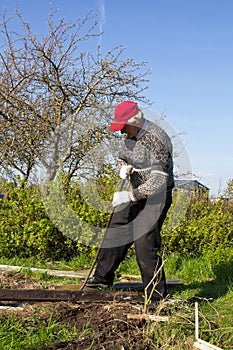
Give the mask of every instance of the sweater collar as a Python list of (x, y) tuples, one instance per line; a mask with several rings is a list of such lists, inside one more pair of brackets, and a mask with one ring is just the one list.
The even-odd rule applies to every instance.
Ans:
[(142, 127), (137, 134), (136, 137), (137, 140), (143, 136), (146, 132), (148, 128), (148, 122), (146, 119)]

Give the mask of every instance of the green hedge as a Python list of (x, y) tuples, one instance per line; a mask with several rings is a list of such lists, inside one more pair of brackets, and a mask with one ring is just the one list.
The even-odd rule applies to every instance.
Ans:
[(178, 224), (171, 229), (168, 226), (171, 220), (170, 216), (174, 214), (173, 208), (176, 203), (176, 197), (174, 199), (172, 207), (168, 214), (162, 230), (163, 244), (164, 250), (168, 252), (179, 252), (195, 256), (202, 254), (208, 255), (209, 259), (215, 263), (219, 263), (233, 260), (233, 203), (223, 200), (213, 203), (209, 200), (204, 199), (191, 202), (186, 211), (184, 217), (178, 220)]
[(98, 201), (100, 198), (94, 196), (90, 204), (91, 189), (88, 184), (81, 190), (80, 185), (77, 181), (72, 183), (68, 182), (64, 174), (57, 177), (56, 181), (52, 182), (46, 187), (32, 185), (25, 187), (15, 187), (10, 184), (2, 183), (0, 186), (0, 190), (7, 193), (7, 199), (0, 199), (0, 255), (10, 258), (16, 255), (20, 257), (28, 257), (36, 255), (44, 259), (69, 259), (78, 254), (86, 252), (94, 254), (97, 247), (102, 236), (102, 232), (105, 228), (109, 217), (109, 205), (111, 201), (112, 194), (117, 183), (112, 175), (112, 170), (110, 167), (105, 174), (97, 179), (95, 186), (98, 196), (102, 197), (105, 208), (101, 207), (101, 211), (93, 201)]
[[(106, 209), (111, 201), (112, 194), (115, 189), (116, 181), (113, 182), (108, 175), (98, 179), (97, 187), (99, 194), (106, 202), (106, 208), (102, 210), (86, 200), (85, 195), (78, 184), (74, 182), (64, 189), (64, 183), (57, 181), (43, 191), (36, 186), (29, 186), (25, 188), (11, 186), (11, 184), (2, 184), (0, 190), (7, 190), (7, 199), (0, 199), (0, 255), (10, 258), (15, 256), (24, 257), (38, 256), (44, 259), (69, 259), (76, 255), (84, 252), (89, 253), (94, 253), (107, 223), (110, 212)], [(187, 210), (174, 212), (174, 208), (178, 205), (175, 197), (173, 203), (162, 230), (163, 249), (167, 255), (174, 252), (186, 253), (195, 256), (206, 253), (210, 260), (219, 264), (233, 259), (233, 203), (221, 201), (215, 204), (205, 200), (192, 202), (187, 206), (184, 200), (179, 202), (179, 206), (187, 207)], [(175, 225), (171, 226), (171, 216), (175, 217)], [(183, 216), (179, 217), (181, 211)]]
[(0, 214), (1, 218), (0, 223), (0, 254), (6, 257), (11, 258), (15, 256), (24, 257), (28, 257), (37, 255), (44, 258), (57, 259), (61, 257), (69, 257), (76, 252), (73, 242), (65, 237), (55, 226), (50, 220), (47, 215), (39, 192), (37, 188), (33, 186), (26, 188), (18, 188), (8, 189), (7, 194), (7, 199), (0, 202)]

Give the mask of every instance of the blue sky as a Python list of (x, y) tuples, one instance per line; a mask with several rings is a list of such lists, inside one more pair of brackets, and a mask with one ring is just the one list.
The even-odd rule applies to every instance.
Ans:
[[(59, 16), (64, 17), (69, 21), (81, 18), (91, 9), (98, 15), (100, 28), (105, 32), (100, 42), (104, 51), (121, 44), (125, 48), (125, 56), (134, 58), (137, 62), (145, 60), (152, 73), (149, 77), (149, 88), (147, 92), (147, 97), (154, 102), (152, 109), (159, 113), (165, 114), (168, 122), (179, 132), (184, 132), (183, 137), (190, 160), (193, 173), (198, 176), (198, 180), (210, 188), (212, 195), (217, 195), (225, 189), (227, 181), (233, 178), (232, 132), (233, 120), (233, 0), (146, 0), (142, 1), (132, 0), (52, 0), (53, 6), (59, 9)], [(49, 0), (18, 0), (18, 6), (38, 34), (42, 29), (49, 11)], [(0, 13), (6, 6), (9, 11), (15, 8), (16, 0), (0, 0)]]

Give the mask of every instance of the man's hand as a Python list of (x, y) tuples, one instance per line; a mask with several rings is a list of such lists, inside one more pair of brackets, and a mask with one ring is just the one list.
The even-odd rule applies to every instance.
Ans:
[(126, 179), (130, 174), (133, 168), (133, 166), (131, 165), (123, 165), (120, 170), (120, 173), (119, 174), (122, 179)]
[(113, 196), (112, 206), (115, 207), (118, 205), (125, 203), (130, 202), (131, 198), (130, 200), (130, 195), (128, 191), (123, 191), (119, 192), (115, 192)]

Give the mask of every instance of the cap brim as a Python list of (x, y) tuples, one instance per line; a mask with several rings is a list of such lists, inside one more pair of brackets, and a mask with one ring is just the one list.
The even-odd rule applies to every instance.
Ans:
[(112, 131), (118, 131), (122, 129), (125, 125), (127, 123), (120, 123), (114, 122), (110, 125), (109, 129)]

